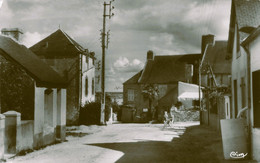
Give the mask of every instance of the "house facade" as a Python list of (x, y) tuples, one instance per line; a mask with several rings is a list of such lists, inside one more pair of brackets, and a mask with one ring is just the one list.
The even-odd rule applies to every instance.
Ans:
[(67, 89), (67, 125), (73, 125), (78, 124), (80, 107), (86, 104), (86, 103), (95, 101), (95, 60), (94, 53), (89, 51), (81, 46), (67, 34), (63, 30), (58, 29), (58, 30), (34, 45), (30, 48), (40, 59), (44, 61), (59, 73), (66, 77), (69, 82), (69, 85)]
[[(4, 116), (1, 115), (1, 121), (3, 121), (5, 125), (0, 127), (6, 131), (0, 136), (4, 143), (0, 145), (0, 150), (4, 149), (4, 153), (13, 153), (15, 154), (23, 150), (35, 149), (54, 143), (57, 138), (64, 142), (66, 134), (66, 91), (67, 83), (65, 79), (63, 78), (55, 71), (24, 46), (19, 44), (12, 39), (6, 36), (0, 36), (1, 85), (1, 97), (10, 97), (1, 99), (1, 112)], [(0, 151), (0, 158), (2, 153)], [(14, 107), (13, 102), (16, 106)]]
[[(142, 108), (143, 104), (143, 98), (142, 93), (141, 84), (138, 83), (138, 81), (141, 75), (142, 71), (140, 71), (129, 79), (123, 83), (123, 105), (130, 107), (130, 109), (138, 108)], [(132, 119), (129, 121), (136, 121), (141, 120), (141, 114), (140, 109), (135, 109), (137, 110), (130, 110), (129, 113), (131, 117), (130, 119)], [(133, 114), (132, 111), (138, 112), (135, 114), (140, 115), (136, 117), (134, 112)]]
[[(153, 118), (158, 115), (157, 119), (162, 120), (163, 112), (165, 110), (169, 110), (174, 103), (178, 102), (177, 96), (179, 86), (178, 82), (180, 81), (188, 83), (197, 82), (198, 76), (198, 62), (201, 54), (174, 55), (170, 56), (154, 56), (152, 51), (148, 51), (147, 56), (147, 60), (143, 70), (136, 74), (131, 78), (124, 83), (123, 92), (124, 99), (123, 97), (124, 105), (132, 106), (135, 117), (133, 116), (134, 121), (138, 121), (138, 119), (142, 121), (147, 121), (149, 118), (149, 113)], [(166, 100), (159, 100), (166, 97), (169, 92), (174, 92), (172, 93), (177, 95), (175, 99), (172, 95), (170, 101)]]
[(232, 111), (233, 115), (232, 118), (238, 118), (242, 119), (244, 123), (244, 127), (247, 138), (249, 150), (249, 156), (258, 161), (260, 161), (259, 153), (260, 153), (259, 122), (258, 105), (259, 80), (258, 76), (259, 64), (259, 48), (260, 44), (259, 39), (260, 11), (260, 2), (256, 0), (249, 1), (243, 0), (233, 0), (232, 2), (229, 31), (228, 50), (232, 57)]
[(252, 157), (257, 160), (259, 161), (260, 159), (259, 155), (260, 149), (260, 122), (259, 118), (260, 116), (259, 97), (260, 88), (259, 90), (260, 78), (260, 61), (259, 57), (260, 49), (260, 27), (258, 26), (247, 38), (247, 39), (242, 42), (243, 48), (247, 51), (248, 59), (250, 64), (251, 65), (247, 67), (247, 70), (249, 74), (249, 78), (246, 82), (248, 83), (249, 94), (248, 95), (250, 100), (248, 102), (248, 106), (250, 107), (249, 114), (249, 125), (251, 132), (251, 144)]
[(202, 103), (201, 121), (202, 124), (206, 124), (218, 130), (220, 129), (220, 119), (230, 119), (232, 115), (231, 110), (231, 94), (230, 89), (231, 85), (230, 80), (231, 82), (231, 59), (227, 57), (227, 41), (215, 41), (214, 35), (203, 35), (202, 38), (201, 48), (202, 56), (200, 67), (200, 74), (201, 78), (200, 83), (203, 88), (204, 95)]

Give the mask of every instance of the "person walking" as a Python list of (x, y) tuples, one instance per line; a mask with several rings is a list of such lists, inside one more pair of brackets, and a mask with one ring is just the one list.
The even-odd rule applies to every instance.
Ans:
[(175, 105), (173, 105), (170, 110), (170, 116), (172, 120), (172, 122), (173, 124), (175, 120), (175, 116), (174, 113), (175, 115), (178, 111), (178, 114), (180, 112)]

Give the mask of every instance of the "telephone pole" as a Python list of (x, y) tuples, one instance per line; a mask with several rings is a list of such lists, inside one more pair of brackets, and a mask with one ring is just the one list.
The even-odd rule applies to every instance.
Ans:
[[(112, 13), (112, 9), (114, 9), (114, 6), (112, 6), (112, 2), (115, 0), (113, 0), (108, 3), (104, 2), (103, 20), (103, 29), (101, 34), (102, 36), (102, 64), (101, 81), (101, 92), (102, 90), (101, 97), (101, 111), (100, 124), (103, 125), (105, 124), (105, 58), (106, 48), (108, 48), (108, 39), (109, 33), (108, 31), (106, 35), (106, 19), (108, 16), (110, 20), (110, 18), (115, 14)], [(106, 8), (109, 7), (109, 13), (107, 14)], [(107, 40), (106, 42), (106, 37), (107, 35)]]

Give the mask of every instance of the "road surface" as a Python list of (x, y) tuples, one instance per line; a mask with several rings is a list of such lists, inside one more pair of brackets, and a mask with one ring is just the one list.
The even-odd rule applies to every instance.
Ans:
[(6, 161), (16, 163), (90, 163), (98, 163), (127, 162), (131, 163), (142, 162), (146, 163), (159, 162), (163, 163), (168, 162), (222, 162), (222, 152), (221, 139), (219, 134), (207, 127), (199, 126), (199, 122), (188, 122), (184, 123), (175, 123), (173, 127), (163, 128), (163, 124), (116, 124), (105, 126), (96, 126), (97, 130), (94, 129), (94, 133), (82, 137), (68, 136), (66, 142), (50, 146), (40, 150), (29, 153), (24, 156), (17, 156)]

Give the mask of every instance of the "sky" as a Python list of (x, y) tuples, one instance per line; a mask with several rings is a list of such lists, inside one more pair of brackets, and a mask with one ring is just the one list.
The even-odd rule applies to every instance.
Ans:
[[(214, 34), (216, 40), (227, 40), (228, 34), (231, 0), (116, 0), (111, 4), (115, 7), (113, 11), (115, 15), (110, 19), (106, 18), (106, 29), (110, 30), (110, 34), (108, 48), (106, 52), (106, 91), (122, 91), (122, 83), (144, 68), (146, 60), (146, 54), (148, 50), (152, 50), (155, 55), (172, 55), (200, 53), (201, 36), (207, 34)], [(95, 52), (97, 58), (101, 60), (101, 32), (103, 24), (103, 6), (104, 0), (4, 0), (0, 12), (0, 28), (18, 28), (22, 29), (24, 33), (21, 41), (25, 46), (30, 47), (60, 28), (74, 39), (85, 48)], [(109, 1), (104, 2), (109, 3)]]

